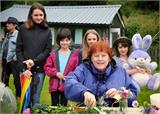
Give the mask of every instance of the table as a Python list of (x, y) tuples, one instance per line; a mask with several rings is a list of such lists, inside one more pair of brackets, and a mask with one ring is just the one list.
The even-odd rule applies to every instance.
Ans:
[(127, 114), (143, 114), (142, 110), (139, 108), (127, 108)]
[[(143, 114), (143, 113), (142, 109), (138, 108), (127, 108), (127, 113), (125, 114)], [(104, 109), (109, 110), (113, 110), (111, 109), (115, 110), (119, 110), (119, 108), (115, 107), (117, 108), (105, 107), (102, 109), (106, 110)]]

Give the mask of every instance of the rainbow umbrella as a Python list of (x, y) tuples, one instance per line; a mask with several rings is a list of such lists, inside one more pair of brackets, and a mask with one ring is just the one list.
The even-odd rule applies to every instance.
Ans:
[(19, 112), (22, 113), (23, 113), (24, 110), (28, 108), (29, 108), (30, 102), (31, 97), (30, 99), (31, 91), (31, 85), (32, 77), (26, 78), (22, 73), (21, 78), (21, 83), (22, 89), (20, 101), (20, 107)]

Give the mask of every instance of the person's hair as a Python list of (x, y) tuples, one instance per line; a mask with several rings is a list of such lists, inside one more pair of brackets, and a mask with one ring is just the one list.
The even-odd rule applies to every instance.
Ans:
[(33, 27), (34, 23), (32, 17), (33, 12), (35, 9), (39, 9), (40, 10), (44, 13), (44, 19), (40, 25), (44, 27), (48, 27), (47, 23), (47, 19), (45, 10), (43, 6), (44, 5), (42, 5), (39, 3), (33, 3), (29, 11), (27, 21), (25, 23), (26, 28), (31, 29)]
[(66, 38), (68, 38), (70, 41), (71, 37), (71, 32), (69, 28), (59, 28), (57, 32), (56, 41), (56, 42), (60, 47), (60, 41)]
[(111, 61), (112, 57), (112, 51), (108, 44), (104, 41), (97, 41), (99, 42), (95, 42), (90, 48), (88, 52), (88, 57), (86, 58), (91, 59), (91, 57), (93, 54), (94, 53), (99, 52), (103, 52), (107, 53)]
[(114, 47), (114, 51), (116, 56), (119, 57), (120, 55), (119, 50), (118, 52), (118, 47), (120, 43), (123, 47), (128, 47), (127, 57), (128, 56), (129, 56), (131, 52), (131, 49), (132, 45), (131, 41), (128, 41), (130, 40), (126, 37), (119, 37), (117, 41), (115, 43), (113, 47)]
[(87, 38), (88, 34), (92, 33), (93, 34), (97, 36), (97, 41), (101, 40), (100, 36), (96, 30), (94, 29), (89, 29), (89, 31), (88, 29), (84, 35), (82, 45), (82, 58), (85, 59), (86, 59), (88, 50), (89, 50), (89, 45), (87, 43)]

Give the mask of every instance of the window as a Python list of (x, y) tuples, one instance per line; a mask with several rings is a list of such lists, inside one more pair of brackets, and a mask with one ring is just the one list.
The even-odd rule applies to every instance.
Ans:
[(110, 40), (109, 42), (111, 49), (113, 45), (113, 43), (120, 35), (120, 28), (111, 28), (110, 31)]

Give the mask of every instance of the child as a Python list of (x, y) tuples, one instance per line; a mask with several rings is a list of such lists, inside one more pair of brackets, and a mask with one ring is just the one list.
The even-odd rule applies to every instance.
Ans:
[(130, 55), (132, 44), (130, 40), (126, 37), (120, 37), (114, 42), (113, 46), (115, 50), (115, 56), (113, 57), (116, 62), (119, 66), (121, 66), (126, 69), (127, 73), (130, 75), (131, 75), (138, 72), (138, 70), (136, 69), (131, 69), (131, 67), (129, 63), (128, 62), (128, 56)]
[(89, 31), (88, 29), (84, 36), (83, 41), (83, 46), (82, 44), (83, 49), (82, 54), (83, 52), (82, 57), (84, 59), (86, 59), (87, 53), (89, 49), (93, 43), (99, 41), (101, 39), (100, 36), (97, 31), (93, 29), (89, 29)]
[(126, 37), (119, 37), (118, 39), (117, 37), (117, 41), (116, 39), (113, 45), (113, 47), (115, 51), (115, 56), (113, 57), (118, 65), (124, 67), (125, 69), (125, 64), (129, 65), (128, 61), (128, 57), (131, 51), (131, 48), (132, 44), (130, 40)]
[(64, 83), (65, 79), (69, 72), (74, 70), (79, 63), (78, 55), (79, 53), (79, 49), (78, 51), (72, 50), (70, 49), (71, 39), (71, 33), (69, 29), (67, 28), (62, 28), (58, 29), (56, 40), (57, 44), (61, 47), (60, 48), (54, 51), (48, 58), (44, 67), (45, 72), (50, 78), (49, 91), (51, 94), (52, 106), (62, 105), (66, 106), (67, 104), (67, 100), (64, 95)]
[(83, 38), (82, 49), (79, 56), (80, 58), (80, 62), (81, 64), (83, 60), (87, 59), (87, 55), (88, 51), (92, 44), (100, 40), (101, 40), (100, 36), (96, 30), (94, 29), (90, 29), (86, 31)]
[[(131, 68), (131, 66), (128, 61), (128, 56), (130, 55), (132, 44), (131, 40), (126, 37), (122, 36), (124, 37), (121, 37), (117, 38), (117, 41), (116, 39), (113, 45), (115, 52), (115, 56), (113, 58), (116, 62), (118, 66), (120, 66), (124, 68), (127, 72), (129, 75), (130, 76), (135, 73), (139, 72), (137, 69), (133, 68)], [(138, 83), (133, 80), (132, 81), (136, 87), (138, 92), (140, 91), (140, 89), (138, 85)]]

